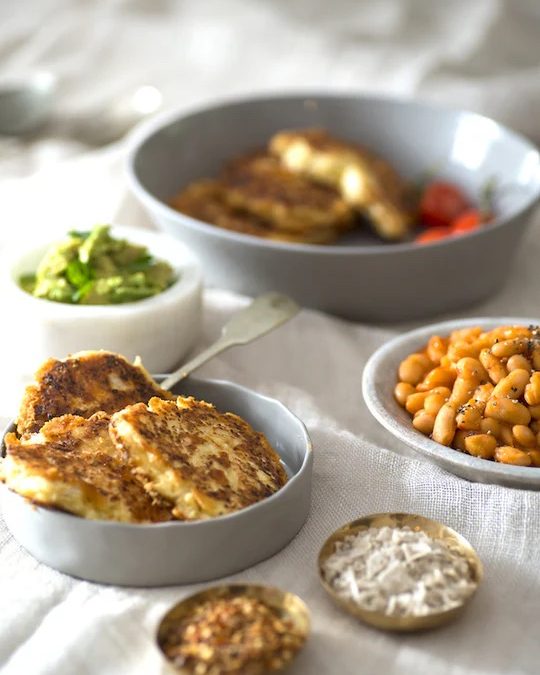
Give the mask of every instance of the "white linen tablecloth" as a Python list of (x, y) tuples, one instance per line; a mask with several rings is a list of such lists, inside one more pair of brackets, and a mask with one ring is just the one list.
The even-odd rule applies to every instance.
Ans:
[[(305, 421), (315, 446), (315, 467), (312, 510), (306, 526), (283, 552), (231, 579), (272, 584), (301, 594), (312, 612), (313, 634), (291, 672), (298, 675), (511, 675), (539, 673), (540, 656), (537, 621), (540, 592), (540, 493), (469, 483), (420, 460), (376, 424), (362, 402), (361, 371), (371, 352), (406, 325), (379, 327), (348, 323), (307, 309), (287, 325), (251, 345), (229, 351), (200, 370), (201, 375), (230, 379), (280, 399)], [(7, 1), (0, 4), (0, 76), (39, 67), (52, 69), (61, 76), (60, 108), (82, 111), (144, 81), (161, 86), (168, 104), (188, 105), (225, 94), (304, 87), (409, 93), (487, 112), (540, 140), (540, 71), (539, 8), (537, 0), (458, 0), (431, 2), (412, 0), (291, 0), (287, 2), (127, 0), (93, 3), (82, 0)], [(163, 671), (163, 663), (153, 641), (157, 623), (168, 606), (202, 586), (143, 589), (108, 587), (72, 579), (39, 564), (17, 545), (0, 518), (0, 669), (4, 675), (153, 675)], [(362, 515), (391, 509), (434, 517), (457, 529), (475, 545), (485, 565), (486, 579), (466, 614), (455, 624), (423, 635), (399, 636), (374, 631), (335, 609), (318, 582), (315, 562), (320, 545), (333, 528)], [(43, 230), (52, 235), (99, 221), (151, 226), (126, 192), (121, 170), (122, 147), (97, 151), (21, 181), (13, 180), (57, 159), (78, 155), (84, 148), (73, 141), (52, 137), (0, 144), (0, 246), (16, 238), (29, 239)], [(519, 248), (508, 285), (492, 300), (458, 315), (540, 315), (540, 223), (538, 219)], [(14, 416), (19, 398), (22, 355), (0, 351), (0, 423)], [(220, 290), (208, 290), (205, 297), (205, 319), (201, 347), (215, 337), (222, 322), (247, 300)], [(6, 331), (17, 315), (6, 307), (0, 288), (1, 330)]]
[[(306, 424), (314, 444), (315, 466), (312, 509), (307, 525), (282, 553), (230, 579), (273, 584), (300, 594), (308, 604), (313, 616), (313, 635), (293, 671), (299, 675), (377, 673), (407, 675), (516, 674), (537, 672), (540, 652), (536, 626), (540, 588), (540, 493), (469, 483), (415, 458), (399, 441), (389, 436), (369, 415), (361, 395), (362, 368), (370, 354), (403, 326), (380, 328), (346, 322), (305, 309), (293, 321), (252, 344), (229, 351), (201, 368), (200, 375), (229, 379), (276, 397), (292, 409)], [(3, 573), (0, 579), (0, 664), (5, 675), (110, 675), (161, 673), (163, 665), (154, 643), (154, 630), (165, 609), (200, 586), (142, 590), (102, 586), (72, 579), (35, 562), (15, 541), (0, 520), (0, 560)], [(385, 634), (365, 627), (335, 608), (319, 586), (315, 556), (328, 533), (348, 520), (379, 511), (407, 511), (436, 518), (457, 529), (477, 547), (486, 567), (486, 579), (471, 607), (459, 622), (432, 633), (402, 637)], [(495, 299), (459, 315), (539, 315), (535, 301), (540, 282), (540, 224), (536, 223), (521, 246), (510, 282)], [(39, 175), (20, 186), (29, 197), (45, 190), (63, 192), (67, 180), (71, 186), (92, 184), (93, 176), (102, 176), (112, 194), (115, 188), (122, 194), (121, 153), (115, 150), (55, 171), (56, 180)], [(201, 345), (210, 342), (228, 316), (247, 300), (224, 291), (208, 290), (205, 299), (205, 321)], [(14, 355), (2, 354), (0, 365), (3, 376), (0, 409), (3, 422), (15, 413), (21, 384), (11, 363)], [(119, 202), (102, 202), (101, 220), (117, 220), (150, 227), (146, 217), (128, 196)], [(66, 222), (55, 223), (65, 230)]]

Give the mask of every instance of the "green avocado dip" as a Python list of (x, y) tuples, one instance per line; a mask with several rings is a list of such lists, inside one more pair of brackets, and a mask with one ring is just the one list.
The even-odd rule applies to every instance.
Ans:
[(173, 269), (168, 263), (154, 259), (146, 247), (111, 237), (109, 226), (101, 225), (95, 227), (89, 232), (70, 231), (67, 239), (51, 246), (45, 254), (34, 274), (25, 274), (18, 279), (21, 288), (36, 297), (62, 303), (94, 305), (106, 305), (133, 302), (156, 295), (167, 289), (176, 279)]

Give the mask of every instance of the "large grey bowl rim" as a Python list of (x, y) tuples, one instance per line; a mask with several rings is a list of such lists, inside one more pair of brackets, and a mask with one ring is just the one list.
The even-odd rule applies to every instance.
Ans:
[[(68, 513), (36, 505), (10, 490), (1, 482), (3, 519), (8, 520), (5, 515), (6, 509), (15, 510), (25, 509), (36, 514), (36, 526), (39, 517), (46, 519), (51, 527), (61, 527), (66, 523), (77, 525), (81, 537), (99, 538), (99, 532), (107, 530), (120, 534), (124, 532), (131, 533), (138, 537), (140, 546), (144, 547), (146, 534), (151, 532), (154, 537), (160, 531), (165, 537), (171, 533), (177, 534), (184, 531), (199, 531), (203, 538), (222, 522), (224, 526), (232, 525), (236, 522), (238, 527), (242, 527), (260, 512), (282, 502), (299, 483), (304, 483), (304, 489), (311, 490), (311, 475), (313, 463), (313, 451), (311, 441), (304, 423), (277, 399), (261, 394), (241, 385), (224, 380), (189, 377), (173, 387), (172, 392), (186, 384), (215, 387), (219, 390), (239, 394), (246, 400), (256, 401), (260, 405), (270, 405), (275, 407), (295, 425), (303, 440), (304, 452), (301, 466), (280, 490), (268, 497), (252, 505), (231, 514), (205, 520), (188, 522), (175, 521), (151, 524), (122, 523), (113, 521), (84, 519)], [(234, 572), (229, 569), (220, 574), (210, 577), (203, 576), (196, 580), (183, 581), (179, 579), (175, 581), (170, 580), (141, 583), (132, 579), (119, 580), (116, 574), (114, 580), (109, 580), (107, 569), (91, 578), (46, 562), (49, 566), (73, 576), (101, 583), (112, 583), (118, 585), (149, 586), (189, 583), (219, 578)], [(292, 536), (285, 539), (277, 537), (273, 551), (248, 565), (239, 563), (233, 567), (235, 572), (255, 564), (273, 555), (286, 546), (304, 524), (308, 514), (306, 510), (300, 525)], [(17, 430), (13, 421), (2, 433), (0, 451), (3, 456), (4, 450), (3, 439), (6, 433)], [(10, 518), (9, 528), (15, 539), (20, 540), (17, 527)]]
[[(125, 171), (129, 187), (141, 202), (165, 216), (181, 216), (183, 225), (195, 230), (199, 230), (221, 239), (238, 242), (258, 248), (301, 251), (311, 255), (356, 255), (385, 254), (390, 255), (417, 249), (418, 245), (413, 242), (376, 244), (367, 246), (354, 244), (343, 246), (303, 244), (266, 240), (253, 236), (225, 230), (178, 212), (150, 193), (140, 181), (135, 168), (137, 156), (145, 142), (165, 128), (175, 123), (208, 111), (238, 105), (279, 101), (328, 100), (335, 99), (385, 104), (406, 107), (412, 106), (437, 113), (442, 112), (470, 116), (496, 126), (504, 136), (508, 136), (529, 146), (529, 151), (535, 152), (540, 177), (540, 152), (537, 147), (525, 136), (497, 122), (491, 118), (471, 111), (414, 100), (410, 100), (387, 96), (370, 96), (351, 94), (306, 92), (277, 94), (269, 96), (224, 98), (209, 104), (189, 109), (184, 107), (163, 113), (137, 126), (129, 136), (125, 167)], [(508, 222), (528, 211), (540, 198), (540, 179), (539, 177), (537, 192), (533, 195), (519, 208), (512, 209), (502, 217), (495, 217), (486, 228), (481, 228), (460, 236), (464, 237), (481, 237), (493, 228), (504, 227)], [(451, 237), (421, 245), (428, 248), (446, 246), (452, 241)]]
[(517, 317), (480, 317), (457, 320), (451, 320), (433, 324), (410, 331), (392, 339), (375, 351), (365, 365), (362, 381), (363, 396), (369, 410), (378, 422), (399, 440), (405, 443), (425, 458), (454, 474), (472, 481), (502, 485), (533, 490), (540, 490), (540, 468), (507, 465), (475, 457), (444, 446), (423, 435), (412, 426), (410, 416), (395, 400), (393, 395), (399, 362), (406, 356), (424, 346), (431, 335), (435, 334), (445, 336), (454, 330), (475, 326), (490, 328), (507, 324), (536, 325), (540, 324), (540, 319)]

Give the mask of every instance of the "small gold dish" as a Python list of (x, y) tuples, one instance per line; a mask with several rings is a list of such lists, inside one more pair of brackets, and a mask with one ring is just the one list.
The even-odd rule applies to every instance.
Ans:
[[(206, 672), (216, 675), (222, 671), (216, 669), (210, 670), (195, 670), (196, 664), (178, 666), (168, 656), (166, 650), (168, 638), (178, 625), (192, 614), (202, 604), (209, 601), (225, 600), (244, 597), (260, 601), (277, 612), (281, 620), (287, 620), (293, 624), (298, 643), (296, 649), (291, 649), (280, 657), (281, 664), (272, 668), (272, 672), (282, 670), (289, 665), (303, 647), (310, 631), (309, 610), (303, 601), (295, 594), (283, 591), (277, 588), (258, 585), (244, 584), (233, 584), (213, 587), (189, 596), (172, 607), (161, 620), (157, 632), (157, 644), (173, 671), (182, 675), (193, 675), (200, 672)], [(246, 675), (261, 675), (269, 670), (262, 663), (251, 664), (248, 670), (241, 670)]]
[[(431, 629), (448, 623), (460, 615), (474, 595), (483, 577), (483, 565), (475, 550), (467, 540), (451, 528), (431, 519), (416, 515), (401, 513), (384, 513), (371, 515), (351, 522), (336, 530), (326, 541), (321, 548), (318, 559), (319, 577), (324, 588), (337, 604), (351, 614), (359, 618), (366, 623), (383, 630), (403, 632), (411, 632)], [(399, 528), (408, 527), (415, 531), (422, 531), (433, 539), (441, 540), (451, 549), (461, 554), (467, 561), (470, 569), (472, 581), (476, 582), (476, 589), (458, 606), (445, 611), (418, 616), (396, 616), (374, 611), (366, 610), (352, 600), (341, 598), (325, 578), (324, 567), (327, 560), (334, 552), (336, 542), (343, 540), (347, 535), (354, 535), (364, 530), (384, 527)]]

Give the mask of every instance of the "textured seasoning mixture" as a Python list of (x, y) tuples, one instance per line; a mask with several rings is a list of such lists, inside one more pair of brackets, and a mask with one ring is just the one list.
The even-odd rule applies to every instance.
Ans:
[(476, 589), (477, 583), (473, 578), (468, 561), (459, 552), (452, 550), (441, 541), (432, 538), (420, 531), (415, 531), (408, 527), (398, 528), (387, 527), (373, 528), (348, 536), (336, 543), (334, 553), (324, 562), (324, 574), (327, 581), (342, 599), (353, 601), (365, 610), (374, 611), (397, 617), (423, 616), (448, 610), (461, 605)]
[(304, 643), (305, 637), (288, 617), (283, 617), (279, 611), (262, 601), (248, 596), (207, 600), (197, 606), (192, 613), (171, 627), (162, 644), (163, 651), (176, 667), (182, 667), (197, 675), (256, 675), (280, 669), (291, 660)]

